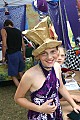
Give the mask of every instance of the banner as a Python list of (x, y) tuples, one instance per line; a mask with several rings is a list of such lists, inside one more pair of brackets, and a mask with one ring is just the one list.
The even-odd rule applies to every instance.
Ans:
[[(5, 15), (5, 9), (3, 8), (0, 9), (0, 31), (3, 27), (3, 24), (6, 19), (9, 19), (13, 21), (14, 27), (15, 27), (21, 30), (21, 31), (25, 30), (25, 24), (26, 20), (25, 22), (26, 14), (26, 6), (24, 5), (20, 6), (13, 6), (9, 7), (11, 6), (8, 7), (9, 13), (9, 15)], [(0, 42), (1, 40), (1, 35), (0, 37)]]
[(26, 15), (28, 23), (28, 28), (30, 29), (34, 27), (39, 21), (39, 16), (38, 12), (33, 9), (32, 4), (27, 4), (26, 7)]
[(64, 47), (68, 50), (69, 49), (71, 49), (70, 39), (69, 41), (67, 26), (66, 17), (64, 5), (64, 1), (60, 0), (60, 4), (59, 2), (48, 2), (48, 6), (49, 12), (50, 17), (54, 25), (55, 29), (56, 32), (58, 36), (58, 40), (62, 40), (62, 43)]
[(3, 26), (3, 24), (6, 19), (11, 19), (13, 21), (14, 25), (14, 27), (19, 28), (17, 29), (24, 30), (25, 28), (25, 19), (26, 13), (26, 9), (25, 5), (21, 5), (23, 6), (10, 6), (8, 7), (9, 13), (9, 15), (5, 15), (5, 8), (0, 9), (0, 30)]
[(79, 6), (76, 6), (80, 4), (77, 4), (77, 1), (79, 2), (79, 0), (68, 0), (64, 0), (66, 12), (69, 22), (70, 23), (71, 29), (73, 33), (73, 34), (75, 41), (77, 37), (80, 36), (80, 22), (78, 14), (80, 13), (78, 13), (79, 9), (78, 11)]

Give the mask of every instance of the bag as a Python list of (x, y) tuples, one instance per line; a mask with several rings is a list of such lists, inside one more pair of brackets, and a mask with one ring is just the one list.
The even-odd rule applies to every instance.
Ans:
[(80, 112), (78, 113), (77, 114), (74, 110), (68, 114), (66, 115), (72, 120), (80, 120)]
[(47, 2), (46, 0), (37, 0), (37, 4), (38, 10), (39, 10), (43, 12), (47, 12), (48, 11)]
[(33, 1), (33, 5), (36, 11), (37, 9), (42, 12), (48, 12), (48, 10), (47, 1), (45, 0), (35, 0)]

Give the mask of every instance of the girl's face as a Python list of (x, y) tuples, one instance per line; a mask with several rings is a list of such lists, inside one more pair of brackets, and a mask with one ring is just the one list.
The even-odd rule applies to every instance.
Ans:
[(64, 48), (60, 47), (58, 49), (59, 51), (59, 55), (57, 59), (57, 62), (61, 65), (64, 63), (65, 59), (65, 55)]
[(39, 55), (39, 58), (43, 66), (46, 67), (51, 68), (54, 64), (58, 56), (58, 52), (57, 48), (53, 48), (51, 49), (47, 49)]

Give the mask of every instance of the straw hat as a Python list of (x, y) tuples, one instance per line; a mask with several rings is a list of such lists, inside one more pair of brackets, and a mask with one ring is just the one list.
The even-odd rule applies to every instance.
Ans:
[(39, 46), (33, 50), (32, 55), (36, 57), (37, 56), (45, 50), (45, 49), (57, 47), (57, 46), (61, 45), (62, 41), (57, 41), (57, 37), (58, 38), (56, 33), (54, 27), (51, 22), (50, 17), (46, 16), (48, 17), (46, 17), (43, 19), (42, 20), (42, 21), (37, 24), (34, 28), (30, 30), (26, 30), (21, 33), (24, 34), (28, 39), (34, 43), (35, 43), (36, 46)]

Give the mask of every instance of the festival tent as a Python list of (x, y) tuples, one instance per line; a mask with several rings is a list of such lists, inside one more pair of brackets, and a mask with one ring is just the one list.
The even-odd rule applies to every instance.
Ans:
[(0, 30), (3, 26), (3, 21), (4, 23), (5, 19), (11, 19), (13, 22), (14, 23), (14, 27), (16, 27), (20, 29), (20, 30), (24, 30), (25, 28), (25, 22), (27, 22), (26, 15), (26, 4), (31, 4), (32, 0), (1, 0), (0, 3)]
[[(80, 25), (78, 13), (77, 7), (77, 3), (76, 0), (69, 0), (71, 1), (65, 0), (51, 0), (53, 1), (57, 1), (60, 3), (58, 4), (54, 4), (57, 2), (51, 2), (53, 3), (47, 1), (49, 10), (49, 14), (52, 21), (54, 25), (56, 32), (58, 36), (58, 40), (62, 40), (63, 44), (66, 49), (66, 50), (71, 49), (72, 49), (72, 48), (68, 34), (67, 26), (66, 21), (68, 20), (73, 34), (75, 41), (80, 35)], [(29, 5), (27, 4), (32, 4), (33, 0), (2, 0), (0, 2), (0, 30), (3, 26), (3, 23), (5, 19), (10, 19), (14, 22), (14, 26), (18, 28), (23, 31), (24, 30), (32, 27), (36, 25), (39, 20), (38, 12), (35, 13), (37, 14), (33, 14), (33, 12), (32, 5), (27, 6)], [(5, 9), (7, 8), (9, 12), (9, 15), (5, 15)], [(41, 2), (46, 1), (44, 0), (40, 0)], [(6, 1), (6, 3), (4, 2)], [(67, 15), (67, 19), (66, 17)]]
[[(36, 13), (34, 9), (33, 11), (32, 2), (34, 0), (1, 0), (0, 3), (0, 30), (2, 29), (4, 21), (7, 19), (11, 19), (13, 21), (14, 25), (14, 27), (15, 27), (21, 30), (22, 31), (26, 29), (30, 28), (36, 25), (39, 21), (39, 16), (37, 12)], [(1, 41), (1, 35), (0, 37), (0, 43)], [(1, 49), (1, 43), (0, 45), (0, 51)]]
[[(25, 17), (26, 13), (25, 14), (26, 8), (26, 6), (25, 5), (30, 3), (31, 5), (33, 1), (38, 1), (42, 2), (47, 1), (49, 10), (49, 14), (53, 23), (59, 38), (58, 39), (63, 41), (63, 44), (66, 44), (66, 39), (68, 42), (66, 46), (66, 49), (71, 49), (71, 45), (70, 45), (67, 31), (66, 20), (66, 14), (69, 21), (72, 31), (73, 34), (76, 41), (76, 38), (80, 36), (80, 25), (77, 7), (77, 2), (75, 2), (80, 0), (69, 0), (71, 1), (66, 0), (0, 0), (0, 30), (2, 27), (4, 26), (2, 26), (5, 19), (10, 19), (14, 21), (16, 27), (17, 27), (22, 30), (27, 29), (28, 29), (28, 25), (27, 21), (28, 17), (27, 18)], [(4, 15), (7, 14), (9, 13), (5, 11), (8, 10), (10, 14), (8, 15)], [(55, 3), (59, 2), (59, 5), (55, 4)], [(25, 25), (26, 22), (26, 27)], [(52, 1), (52, 3), (50, 2)]]
[[(76, 39), (76, 38), (80, 36), (80, 27), (79, 18), (78, 16), (76, 0), (72, 0), (68, 1), (66, 0), (47, 0), (48, 6), (49, 10), (49, 14), (54, 25), (56, 32), (58, 35), (58, 39), (62, 41), (64, 46), (65, 44), (66, 49), (71, 49), (70, 41), (69, 40), (67, 28), (66, 21), (66, 14), (69, 21), (74, 37), (75, 41)], [(28, 20), (30, 16), (29, 17), (26, 15), (26, 5), (28, 4), (32, 4), (33, 0), (0, 0), (0, 30), (3, 26), (3, 23), (5, 19), (11, 19), (14, 23), (14, 27), (16, 27), (22, 30), (28, 29), (28, 28), (30, 24), (28, 24), (29, 21)], [(53, 4), (57, 2), (53, 2), (53, 1), (59, 1), (59, 5), (55, 4)], [(31, 7), (27, 7), (28, 8), (27, 11), (31, 10)], [(41, 2), (46, 1), (44, 0), (40, 0)], [(6, 13), (6, 9), (9, 11), (8, 12), (7, 11)], [(49, 3), (48, 1), (50, 1)], [(9, 12), (9, 16), (8, 13)], [(52, 4), (51, 2), (52, 1)], [(33, 25), (32, 26), (33, 28)]]
[[(36, 25), (37, 23), (38, 21), (39, 23), (39, 16), (37, 12), (33, 11), (32, 2), (32, 0), (5, 0), (6, 2), (5, 4), (4, 0), (0, 0), (0, 30), (2, 29), (4, 21), (7, 19), (11, 19), (13, 21), (14, 25), (14, 27), (15, 27), (21, 30), (22, 31), (26, 29), (30, 28)], [(0, 81), (5, 81), (5, 82), (9, 80), (12, 80), (10, 79), (12, 78), (8, 77), (7, 68), (7, 64), (2, 64), (2, 62), (0, 62)], [(2, 42), (0, 38), (0, 61), (2, 61)], [(9, 13), (10, 14), (5, 14), (5, 13), (6, 7), (7, 9)], [(31, 50), (27, 51), (30, 52), (30, 51)], [(31, 65), (30, 63), (29, 67)], [(8, 5), (5, 5), (6, 4)]]

